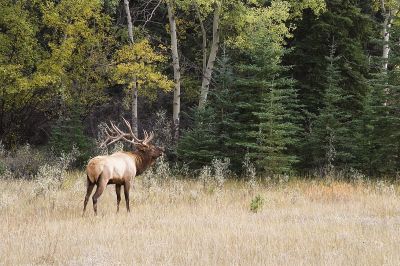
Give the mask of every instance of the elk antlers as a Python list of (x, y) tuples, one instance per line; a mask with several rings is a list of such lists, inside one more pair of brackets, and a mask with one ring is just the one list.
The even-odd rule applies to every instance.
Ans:
[(101, 143), (100, 147), (104, 147), (109, 145), (117, 141), (122, 140), (123, 140), (130, 143), (134, 145), (145, 145), (147, 146), (150, 141), (154, 138), (154, 133), (152, 132), (151, 131), (149, 135), (146, 130), (145, 132), (144, 130), (144, 139), (142, 139), (142, 140), (135, 136), (130, 124), (124, 117), (123, 120), (129, 131), (128, 133), (124, 132), (117, 127), (111, 120), (110, 123), (111, 128), (107, 125), (106, 124), (105, 132), (107, 136), (106, 140)]

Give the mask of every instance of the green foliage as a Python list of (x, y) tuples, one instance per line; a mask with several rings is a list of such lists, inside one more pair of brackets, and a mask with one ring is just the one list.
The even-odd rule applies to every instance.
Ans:
[(122, 1), (118, 0), (100, 0), (104, 9), (107, 14), (113, 15), (117, 12), (117, 8), (119, 4)]
[[(38, 27), (22, 1), (13, 2), (8, 0), (1, 0), (0, 5), (0, 96), (0, 135), (4, 136), (4, 143), (10, 145), (19, 140), (21, 134), (18, 130), (15, 119), (25, 106), (30, 103), (33, 96), (37, 94), (38, 88), (36, 80), (41, 77), (34, 75), (34, 71), (44, 52), (41, 48), (36, 38), (38, 31)], [(35, 99), (36, 103), (41, 99)]]
[(359, 147), (357, 154), (360, 162), (359, 168), (363, 169), (370, 175), (379, 176), (396, 174), (400, 169), (400, 119), (399, 115), (400, 107), (400, 86), (398, 85), (400, 80), (400, 71), (395, 68), (387, 72), (381, 71), (372, 77), (370, 91), (367, 96), (363, 115), (358, 122), (359, 127), (357, 136)]
[(240, 49), (255, 49), (253, 37), (262, 35), (273, 40), (270, 44), (279, 47), (284, 43), (284, 39), (290, 36), (290, 30), (286, 23), (290, 16), (290, 4), (285, 1), (272, 1), (270, 6), (266, 7), (260, 6), (255, 8), (253, 7), (248, 7), (243, 4), (237, 4), (236, 9), (232, 12), (227, 14), (227, 26), (234, 27), (237, 34), (229, 38), (227, 42), (231, 46)]
[(32, 127), (31, 114), (39, 114), (51, 120), (57, 117), (58, 112), (53, 111), (61, 105), (66, 108), (72, 104), (77, 104), (87, 111), (89, 107), (103, 102), (105, 98), (102, 90), (108, 83), (108, 75), (107, 70), (109, 49), (113, 42), (110, 32), (110, 19), (107, 15), (102, 13), (102, 6), (99, 0), (79, 1), (66, 0), (58, 1), (18, 1), (0, 0), (0, 7), (0, 81), (1, 102), (0, 107), (0, 133), (4, 138), (5, 143), (10, 146), (15, 142), (21, 142), (24, 135)]
[(178, 146), (178, 157), (183, 160), (188, 161), (190, 166), (197, 169), (205, 165), (209, 165), (214, 158), (226, 157), (231, 160), (234, 170), (239, 170), (241, 157), (236, 154), (237, 149), (233, 139), (233, 133), (235, 129), (236, 122), (233, 118), (234, 107), (232, 90), (233, 76), (230, 59), (224, 52), (222, 59), (217, 61), (215, 80), (216, 80), (215, 89), (210, 94), (210, 104), (203, 110), (194, 109), (193, 122), (193, 126), (189, 131), (184, 132)]
[[(304, 107), (303, 134), (298, 149), (301, 161), (297, 166), (305, 171), (328, 165), (328, 157), (335, 160), (336, 166), (353, 166), (359, 162), (355, 155), (357, 143), (353, 140), (356, 133), (356, 124), (363, 110), (368, 87), (366, 81), (369, 75), (369, 57), (371, 53), (381, 54), (381, 47), (377, 47), (378, 52), (371, 41), (374, 37), (381, 38), (375, 18), (365, 12), (371, 12), (371, 3), (362, 3), (340, 0), (327, 0), (327, 10), (318, 17), (310, 12), (305, 12), (303, 18), (298, 24), (292, 43), (294, 47), (293, 52), (288, 54), (285, 58), (285, 62), (294, 65), (292, 74), (296, 81), (296, 87), (300, 102)], [(333, 69), (330, 60), (325, 60), (333, 39), (336, 45), (336, 54), (341, 55), (334, 60)], [(337, 89), (326, 92), (332, 86)], [(336, 100), (335, 97), (344, 97)]]
[(234, 134), (238, 125), (234, 117), (235, 115), (235, 90), (233, 86), (234, 82), (234, 74), (231, 60), (224, 50), (221, 60), (220, 58), (217, 63), (215, 72), (215, 80), (216, 82), (214, 90), (210, 92), (210, 99), (209, 108), (213, 109), (215, 115), (216, 133), (218, 137), (218, 141), (217, 145), (218, 149), (223, 156), (229, 159), (232, 165), (232, 169), (236, 172), (240, 170), (240, 166), (242, 158), (238, 152), (238, 148), (235, 142)]
[(73, 110), (71, 114), (64, 117), (62, 115), (54, 126), (51, 133), (51, 137), (49, 143), (50, 148), (55, 152), (57, 156), (67, 153), (71, 153), (75, 148), (78, 149), (79, 154), (78, 155), (75, 162), (77, 166), (83, 166), (88, 160), (92, 155), (94, 145), (94, 141), (85, 135), (83, 125), (78, 110)]
[(327, 10), (318, 17), (307, 11), (294, 32), (295, 36), (293, 40), (294, 48), (293, 53), (286, 55), (286, 61), (294, 67), (292, 72), (295, 79), (298, 81), (296, 87), (298, 90), (299, 96), (305, 106), (307, 111), (313, 114), (318, 114), (323, 105), (325, 82), (325, 71), (329, 63), (325, 58), (326, 54), (333, 38), (335, 40), (337, 53), (341, 55), (337, 64), (339, 69), (342, 74), (342, 79), (339, 85), (345, 88), (348, 94), (352, 96), (345, 104), (348, 109), (352, 111), (353, 115), (358, 115), (362, 109), (362, 102), (367, 90), (365, 85), (365, 81), (368, 74), (368, 52), (366, 48), (369, 44), (371, 37), (379, 34), (372, 18), (362, 12), (358, 5), (351, 1), (337, 0), (327, 0)]
[(216, 116), (215, 111), (211, 108), (203, 109), (192, 109), (193, 125), (190, 129), (183, 133), (177, 147), (178, 158), (188, 164), (191, 168), (198, 169), (205, 165), (210, 164), (214, 157), (221, 157), (220, 148), (218, 145), (219, 136), (217, 134)]
[[(384, 0), (386, 11), (381, 6), (382, 1), (312, 0), (253, 0), (245, 1), (195, 0), (168, 0), (175, 10), (181, 73), (181, 112), (189, 114), (181, 119), (182, 137), (177, 146), (178, 159), (194, 168), (201, 168), (228, 158), (234, 173), (241, 173), (243, 162), (254, 162), (254, 167), (244, 167), (246, 174), (254, 180), (256, 170), (265, 175), (280, 175), (292, 172), (307, 172), (316, 168), (334, 169), (353, 168), (371, 175), (394, 175), (400, 171), (400, 91), (399, 8), (398, 0)], [(78, 164), (82, 165), (91, 153), (93, 136), (99, 123), (110, 120), (117, 120), (126, 111), (122, 107), (127, 99), (126, 92), (138, 84), (139, 96), (138, 105), (141, 128), (155, 131), (168, 150), (175, 152), (171, 138), (170, 111), (173, 85), (168, 30), (165, 1), (130, 1), (135, 43), (127, 45), (126, 15), (123, 11), (123, 2), (116, 0), (0, 0), (0, 137), (7, 149), (15, 149), (23, 143), (53, 146), (58, 155), (71, 151), (74, 143), (81, 153)], [(212, 22), (217, 6), (220, 13), (220, 46), (211, 80), (208, 100), (205, 110), (189, 109), (198, 102), (200, 82), (202, 78), (202, 34), (197, 10), (207, 33), (207, 47), (210, 48)], [(30, 177), (38, 169), (23, 163), (25, 156), (22, 151), (0, 166), (0, 172), (9, 172), (18, 167)], [(381, 32), (389, 10), (393, 11), (390, 33), (388, 69), (382, 71), (382, 50), (384, 43)], [(167, 110), (161, 117), (155, 112), (161, 109)], [(334, 39), (336, 51), (330, 48)], [(43, 170), (52, 174), (48, 167)]]
[(123, 84), (127, 85), (128, 89), (132, 89), (136, 82), (141, 93), (152, 99), (156, 98), (157, 89), (162, 89), (169, 92), (173, 86), (173, 82), (157, 70), (158, 64), (162, 63), (167, 59), (161, 54), (156, 52), (150, 45), (148, 40), (144, 39), (131, 45), (125, 45), (115, 52), (114, 59), (115, 69), (113, 79), (119, 84)]
[[(298, 160), (293, 151), (297, 140), (299, 116), (297, 112), (298, 105), (296, 92), (293, 88), (293, 80), (285, 78), (283, 74), (285, 69), (279, 65), (282, 50), (260, 27), (260, 32), (256, 32), (251, 40), (251, 45), (242, 50), (233, 50), (240, 55), (234, 69), (231, 65), (229, 56), (224, 52), (222, 58), (217, 65), (215, 90), (211, 92), (209, 104), (205, 111), (206, 115), (195, 117), (199, 119), (207, 119), (207, 121), (199, 120), (192, 129), (191, 134), (211, 145), (199, 144), (193, 136), (189, 141), (186, 134), (182, 137), (181, 143), (189, 143), (193, 146), (187, 145), (186, 152), (191, 151), (190, 161), (197, 161), (196, 166), (200, 166), (210, 162), (213, 157), (223, 156), (229, 158), (232, 163), (232, 169), (236, 172), (240, 172), (245, 155), (248, 151), (260, 170), (269, 174), (291, 173), (293, 164)], [(209, 150), (207, 156), (199, 154), (199, 147), (205, 147)]]
[(250, 207), (250, 211), (254, 213), (261, 211), (261, 210), (264, 205), (265, 200), (264, 199), (261, 195), (257, 195), (251, 200)]
[(350, 97), (344, 89), (340, 85), (343, 78), (338, 68), (337, 63), (341, 57), (335, 55), (336, 46), (332, 43), (329, 56), (327, 59), (329, 63), (326, 70), (325, 92), (323, 100), (324, 105), (316, 119), (310, 135), (310, 140), (309, 144), (312, 150), (314, 167), (319, 168), (326, 168), (327, 171), (331, 171), (334, 165), (342, 167), (351, 163), (352, 156), (355, 143), (352, 140), (351, 113), (345, 107), (346, 100)]
[(269, 90), (263, 99), (260, 111), (255, 113), (260, 120), (259, 127), (259, 131), (257, 137), (257, 145), (254, 147), (255, 151), (253, 155), (256, 159), (257, 164), (262, 167), (264, 171), (270, 174), (278, 174), (289, 173), (293, 171), (292, 165), (298, 161), (297, 157), (293, 152), (293, 147), (297, 144), (299, 127), (298, 126), (298, 115), (296, 111), (298, 105), (296, 97), (296, 93), (292, 86), (291, 80), (282, 79), (280, 85), (272, 83)]
[(280, 64), (280, 59), (283, 52), (281, 48), (277, 49), (272, 40), (262, 32), (252, 39), (253, 49), (244, 51), (244, 57), (248, 59), (237, 66), (238, 79), (235, 84), (237, 92), (237, 106), (235, 118), (238, 125), (235, 136), (237, 145), (241, 146), (243, 157), (247, 150), (251, 157), (262, 171), (269, 174), (277, 174), (288, 173), (292, 171), (292, 166), (297, 160), (292, 148), (296, 144), (298, 131), (298, 105), (296, 92), (293, 88), (293, 80), (284, 77), (284, 69)]
[[(356, 138), (358, 146), (355, 155), (357, 159), (357, 168), (363, 171), (370, 176), (385, 176), (398, 175), (400, 167), (400, 128), (399, 114), (400, 110), (400, 74), (399, 70), (400, 60), (400, 50), (398, 46), (398, 40), (400, 33), (398, 25), (398, 17), (394, 17), (394, 23), (389, 31), (390, 35), (389, 43), (384, 43), (381, 36), (377, 36), (375, 40), (379, 48), (377, 55), (371, 58), (371, 74), (368, 85), (369, 90), (364, 100), (362, 115), (356, 121), (357, 125)], [(389, 55), (387, 69), (382, 68), (384, 61), (382, 57), (382, 48), (385, 44), (389, 45), (390, 50)], [(396, 8), (395, 3), (391, 1), (384, 1), (387, 9)], [(379, 12), (384, 11), (379, 9), (380, 5), (374, 7)]]
[(90, 106), (105, 100), (100, 89), (108, 84), (109, 74), (107, 73), (108, 55), (110, 47), (114, 42), (110, 29), (110, 17), (106, 14), (102, 13), (102, 3), (98, 0), (81, 1), (69, 0), (61, 1), (47, 1), (38, 5), (42, 13), (42, 30), (47, 33), (43, 36), (50, 50), (50, 55), (43, 60), (38, 66), (38, 72), (45, 76), (49, 81), (53, 87), (57, 88), (57, 94), (61, 97), (61, 101), (70, 104), (75, 104), (78, 102), (84, 106)]

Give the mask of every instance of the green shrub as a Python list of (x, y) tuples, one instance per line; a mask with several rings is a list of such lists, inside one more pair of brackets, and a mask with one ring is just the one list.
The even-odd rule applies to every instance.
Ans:
[(250, 210), (254, 213), (255, 213), (259, 212), (262, 208), (264, 204), (264, 198), (260, 195), (256, 195), (252, 200), (250, 206)]
[(7, 167), (6, 169), (6, 165), (1, 159), (0, 162), (0, 176), (4, 176), (3, 175), (6, 171)]

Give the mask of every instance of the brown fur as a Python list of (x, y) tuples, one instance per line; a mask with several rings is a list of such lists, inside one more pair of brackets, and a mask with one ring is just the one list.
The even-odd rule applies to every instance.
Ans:
[(84, 202), (83, 214), (84, 213), (90, 196), (95, 185), (97, 186), (96, 191), (93, 196), (93, 206), (95, 214), (97, 214), (97, 201), (108, 184), (115, 184), (116, 188), (117, 202), (117, 213), (119, 210), (119, 205), (121, 198), (120, 194), (121, 186), (124, 186), (124, 191), (126, 203), (127, 211), (130, 212), (129, 203), (129, 192), (131, 179), (143, 173), (147, 168), (153, 164), (158, 157), (162, 155), (164, 149), (151, 145), (137, 145), (137, 151), (131, 152), (118, 152), (108, 156), (98, 156), (90, 160), (87, 166), (87, 191)]

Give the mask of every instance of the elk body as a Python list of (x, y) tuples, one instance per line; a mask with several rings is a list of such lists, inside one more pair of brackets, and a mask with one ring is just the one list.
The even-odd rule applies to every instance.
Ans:
[(163, 149), (150, 144), (150, 142), (153, 138), (155, 134), (145, 132), (145, 137), (142, 141), (133, 134), (130, 124), (124, 119), (124, 121), (130, 132), (126, 133), (122, 131), (111, 122), (111, 127), (106, 126), (107, 139), (100, 145), (103, 146), (109, 145), (117, 141), (122, 140), (126, 141), (134, 145), (137, 150), (130, 152), (117, 152), (108, 156), (98, 156), (91, 159), (87, 166), (87, 190), (84, 202), (83, 214), (85, 212), (88, 201), (95, 185), (97, 186), (96, 190), (92, 198), (93, 202), (93, 207), (95, 215), (97, 215), (97, 202), (99, 198), (108, 184), (115, 184), (117, 200), (117, 213), (119, 210), (119, 206), (121, 199), (121, 187), (124, 186), (124, 194), (126, 202), (126, 207), (128, 212), (130, 211), (129, 202), (129, 192), (131, 184), (131, 179), (141, 174), (150, 166), (154, 163), (156, 159), (162, 155)]

